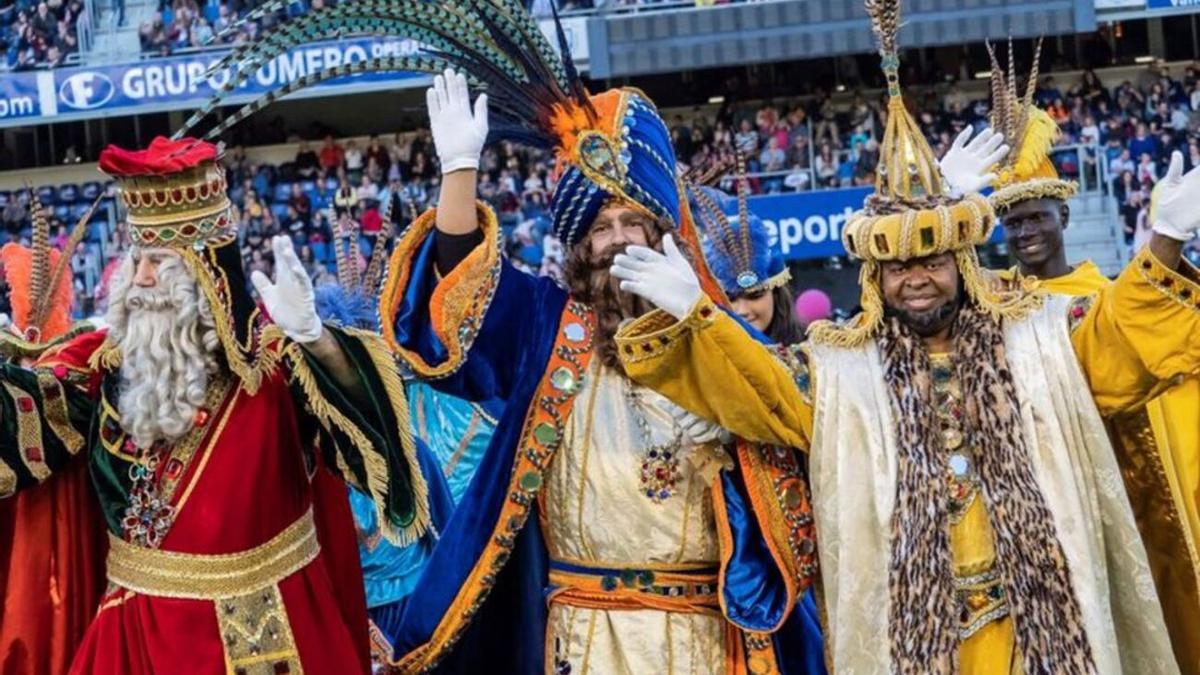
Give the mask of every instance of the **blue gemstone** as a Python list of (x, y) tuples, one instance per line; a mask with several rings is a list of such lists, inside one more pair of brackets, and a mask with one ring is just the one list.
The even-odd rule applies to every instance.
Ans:
[(657, 458), (657, 451), (652, 449), (649, 453), (649, 457), (652, 458)]
[(659, 498), (661, 499), (665, 499), (669, 497), (670, 495), (669, 491), (668, 491), (664, 489), (659, 491)]
[(750, 271), (740, 273), (737, 279), (738, 286), (744, 289), (757, 285), (759, 281), (758, 275)]

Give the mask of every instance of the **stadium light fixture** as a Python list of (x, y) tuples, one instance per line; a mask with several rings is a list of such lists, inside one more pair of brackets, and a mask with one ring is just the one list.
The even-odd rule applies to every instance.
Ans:
[(1157, 60), (1154, 56), (1150, 55), (1145, 55), (1134, 58), (1134, 62), (1137, 64), (1148, 64), (1153, 63)]
[(846, 86), (843, 84), (840, 84), (836, 85), (835, 91), (839, 93), (842, 93), (846, 91)]
[(982, 80), (985, 79), (990, 79), (992, 74), (990, 70), (986, 70), (984, 71), (979, 71), (974, 74), (974, 79)]
[(714, 96), (709, 97), (708, 102), (710, 104), (720, 104), (725, 101), (725, 97), (720, 95)]

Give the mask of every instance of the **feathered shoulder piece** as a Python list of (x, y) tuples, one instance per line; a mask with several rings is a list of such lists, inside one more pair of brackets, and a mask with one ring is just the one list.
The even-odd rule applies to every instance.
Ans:
[(43, 206), (34, 194), (32, 205), (33, 224), (31, 247), (9, 242), (0, 249), (0, 260), (9, 289), (12, 313), (9, 331), (0, 335), (0, 353), (11, 358), (15, 356), (35, 356), (43, 350), (78, 333), (80, 328), (91, 327), (73, 325), (71, 318), (73, 298), (70, 254), (83, 239), (89, 222), (99, 202), (98, 198), (71, 231), (62, 251), (53, 247), (50, 241), (50, 228)]

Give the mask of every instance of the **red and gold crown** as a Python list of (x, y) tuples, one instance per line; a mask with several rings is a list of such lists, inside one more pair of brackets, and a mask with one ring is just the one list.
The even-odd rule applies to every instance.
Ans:
[(121, 199), (128, 212), (127, 220), (132, 242), (145, 247), (199, 247), (222, 243), (236, 236), (236, 227), (231, 215), (224, 170), (219, 162), (221, 152), (214, 144), (186, 138), (175, 141), (159, 136), (145, 150), (129, 151), (110, 145), (101, 153), (99, 169), (120, 182)]

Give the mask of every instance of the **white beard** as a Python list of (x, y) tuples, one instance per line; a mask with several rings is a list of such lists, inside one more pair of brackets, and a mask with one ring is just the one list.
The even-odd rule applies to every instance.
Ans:
[(196, 414), (205, 402), (210, 375), (217, 370), (220, 344), (215, 328), (211, 309), (193, 277), (180, 259), (165, 259), (158, 267), (158, 283), (153, 289), (133, 286), (133, 259), (127, 256), (115, 278), (106, 319), (110, 327), (110, 334), (121, 354), (120, 382), (117, 408), (122, 426), (139, 448), (150, 448), (156, 441), (175, 442), (191, 428)]

